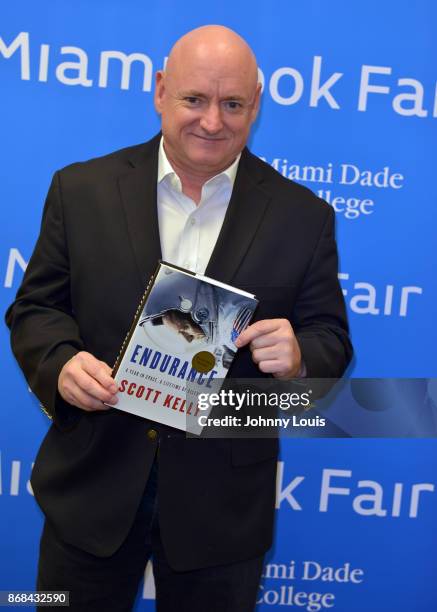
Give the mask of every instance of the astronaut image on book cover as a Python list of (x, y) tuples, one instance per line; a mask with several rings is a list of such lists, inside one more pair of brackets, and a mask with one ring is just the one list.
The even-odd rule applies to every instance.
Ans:
[(236, 353), (235, 341), (239, 335), (248, 325), (257, 303), (254, 299), (199, 279), (194, 276), (163, 266), (156, 280), (139, 321), (139, 324), (153, 343), (162, 348), (175, 350), (179, 353), (196, 353), (202, 350), (207, 350), (213, 354), (217, 365), (221, 364), (227, 370), (230, 366)]

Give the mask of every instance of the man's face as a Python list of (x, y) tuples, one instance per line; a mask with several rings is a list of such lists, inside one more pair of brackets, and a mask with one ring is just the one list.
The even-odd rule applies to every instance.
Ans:
[(201, 340), (205, 338), (205, 335), (203, 331), (191, 318), (189, 314), (179, 312), (174, 310), (170, 310), (162, 316), (163, 324), (173, 331), (179, 334), (189, 343), (193, 342), (193, 340)]
[(180, 171), (197, 175), (213, 176), (229, 166), (244, 147), (249, 135), (251, 124), (255, 120), (259, 103), (260, 87), (255, 84), (250, 73), (243, 64), (231, 60), (219, 61), (215, 64), (199, 56), (190, 56), (169, 71), (166, 75), (158, 72), (155, 96), (155, 105), (162, 118), (162, 129), (166, 151), (170, 160)]

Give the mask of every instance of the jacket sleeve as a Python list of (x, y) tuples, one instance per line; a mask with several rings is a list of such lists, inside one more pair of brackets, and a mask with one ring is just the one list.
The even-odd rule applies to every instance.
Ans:
[(337, 378), (342, 376), (352, 357), (353, 351), (350, 340), (344, 300), (338, 279), (338, 257), (334, 231), (335, 213), (329, 206), (321, 233), (302, 285), (292, 316), (295, 332), (301, 349), (303, 361), (306, 368), (306, 376), (310, 378)]
[(62, 205), (62, 197), (59, 173), (55, 173), (44, 207), (40, 234), (15, 300), (6, 312), (6, 322), (11, 331), (11, 341), (12, 349), (30, 387), (40, 401), (44, 410), (57, 426), (62, 429), (71, 425), (80, 416), (80, 410), (65, 402), (61, 397), (57, 389), (58, 379), (61, 369), (67, 361), (84, 347), (72, 309), (70, 291), (70, 276), (67, 238), (64, 225)]

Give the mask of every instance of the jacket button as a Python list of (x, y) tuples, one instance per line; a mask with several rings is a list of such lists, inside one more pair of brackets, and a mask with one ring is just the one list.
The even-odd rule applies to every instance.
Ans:
[(158, 436), (158, 432), (154, 429), (149, 429), (146, 434), (149, 440), (156, 440)]

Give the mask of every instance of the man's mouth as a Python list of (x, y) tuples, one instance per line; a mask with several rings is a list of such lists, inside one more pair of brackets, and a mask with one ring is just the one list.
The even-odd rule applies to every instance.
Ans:
[(213, 137), (205, 136), (197, 134), (191, 134), (194, 136), (205, 141), (212, 142), (218, 142), (223, 141), (226, 139), (223, 137)]

